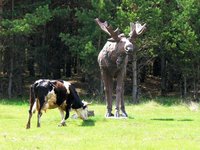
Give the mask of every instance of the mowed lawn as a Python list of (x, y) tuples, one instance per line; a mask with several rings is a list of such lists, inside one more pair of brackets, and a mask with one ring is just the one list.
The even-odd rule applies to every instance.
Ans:
[[(182, 150), (187, 149), (189, 150), (200, 149), (200, 111), (190, 111), (187, 106), (183, 104), (168, 106), (164, 106), (152, 101), (137, 105), (129, 105), (126, 107), (129, 115), (128, 119), (104, 119), (105, 109), (105, 105), (101, 104), (94, 104), (90, 106), (90, 110), (95, 110), (95, 116), (86, 121), (81, 121), (83, 120), (68, 118), (66, 127), (58, 127), (60, 120), (60, 114), (57, 109), (49, 110), (43, 114), (42, 119), (41, 128), (36, 128), (36, 114), (33, 116), (31, 129), (25, 129), (28, 117), (28, 104), (24, 103), (20, 104), (4, 104), (0, 100), (0, 150), (21, 150), (25, 149), (30, 150), (36, 150), (40, 149), (49, 150), (93, 150), (119, 150), (123, 149), (130, 150), (138, 149), (151, 150), (165, 149), (163, 150), (175, 149)], [(72, 115), (75, 112), (71, 112)]]

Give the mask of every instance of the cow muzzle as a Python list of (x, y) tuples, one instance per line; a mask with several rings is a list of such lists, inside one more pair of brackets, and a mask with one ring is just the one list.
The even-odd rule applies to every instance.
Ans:
[(88, 113), (87, 109), (85, 109), (79, 108), (81, 109), (77, 109), (76, 112), (79, 118), (83, 120), (87, 120), (88, 118)]

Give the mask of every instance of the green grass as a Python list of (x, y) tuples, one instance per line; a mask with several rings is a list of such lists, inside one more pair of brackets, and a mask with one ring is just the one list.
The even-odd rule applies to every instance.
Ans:
[(86, 150), (108, 150), (106, 149), (117, 150), (125, 149), (130, 150), (134, 149), (151, 150), (156, 150), (161, 149), (167, 150), (172, 149), (189, 150), (200, 149), (200, 111), (192, 112), (184, 105), (177, 105), (165, 106), (152, 101), (137, 105), (130, 105), (126, 107), (129, 117), (128, 119), (104, 119), (105, 109), (105, 105), (99, 104), (95, 104), (90, 107), (90, 110), (95, 110), (95, 116), (86, 121), (68, 118), (66, 127), (58, 127), (58, 123), (60, 122), (60, 115), (58, 109), (50, 110), (43, 114), (42, 119), (41, 128), (36, 128), (36, 115), (33, 116), (31, 129), (27, 130), (25, 128), (28, 117), (28, 104), (21, 102), (7, 102), (4, 100), (0, 100), (0, 150), (36, 150), (40, 149), (49, 150), (59, 150), (63, 149), (70, 150), (77, 150), (81, 149)]

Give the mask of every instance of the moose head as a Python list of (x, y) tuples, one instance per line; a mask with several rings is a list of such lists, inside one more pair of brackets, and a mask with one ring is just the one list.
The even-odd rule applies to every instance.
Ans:
[(139, 35), (143, 33), (146, 28), (146, 24), (142, 25), (138, 22), (134, 23), (130, 23), (130, 29), (129, 37), (127, 37), (122, 33), (121, 35), (118, 28), (115, 30), (113, 30), (112, 26), (108, 24), (108, 21), (102, 22), (97, 18), (95, 20), (96, 22), (104, 32), (106, 32), (111, 38), (107, 41), (114, 42), (118, 43), (117, 47), (118, 51), (123, 53), (130, 54), (133, 50), (134, 48), (133, 43), (135, 38)]
[(105, 93), (105, 97), (107, 105), (107, 110), (106, 117), (108, 117), (115, 116), (111, 113), (112, 109), (112, 99), (113, 81), (113, 77), (117, 78), (116, 96), (116, 100), (115, 117), (120, 117), (120, 108), (122, 112), (122, 114), (121, 115), (125, 117), (129, 116), (126, 113), (124, 103), (124, 80), (126, 72), (126, 68), (128, 60), (128, 54), (132, 53), (134, 49), (134, 41), (137, 36), (143, 33), (146, 27), (146, 24), (142, 25), (138, 22), (134, 23), (130, 23), (130, 29), (131, 29), (128, 37), (126, 37), (123, 33), (121, 34), (119, 33), (119, 29), (113, 30), (112, 26), (107, 23), (107, 21), (103, 22), (101, 22), (97, 17), (95, 20), (102, 30), (108, 34), (111, 38), (107, 40), (107, 41), (103, 48), (100, 52), (98, 56), (98, 62), (100, 67), (102, 80), (103, 80)]

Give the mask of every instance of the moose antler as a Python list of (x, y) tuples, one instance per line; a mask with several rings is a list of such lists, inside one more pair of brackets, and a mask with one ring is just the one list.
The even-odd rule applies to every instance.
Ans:
[(129, 34), (129, 35), (131, 39), (132, 40), (139, 35), (143, 33), (146, 28), (146, 23), (143, 25), (142, 26), (139, 22), (133, 23), (131, 21), (130, 26), (131, 30)]
[(115, 41), (119, 41), (121, 39), (118, 37), (119, 29), (118, 28), (114, 31), (111, 25), (108, 25), (107, 21), (106, 21), (102, 23), (99, 19), (100, 18), (96, 18), (95, 20), (98, 25), (99, 25), (102, 30), (112, 37)]

